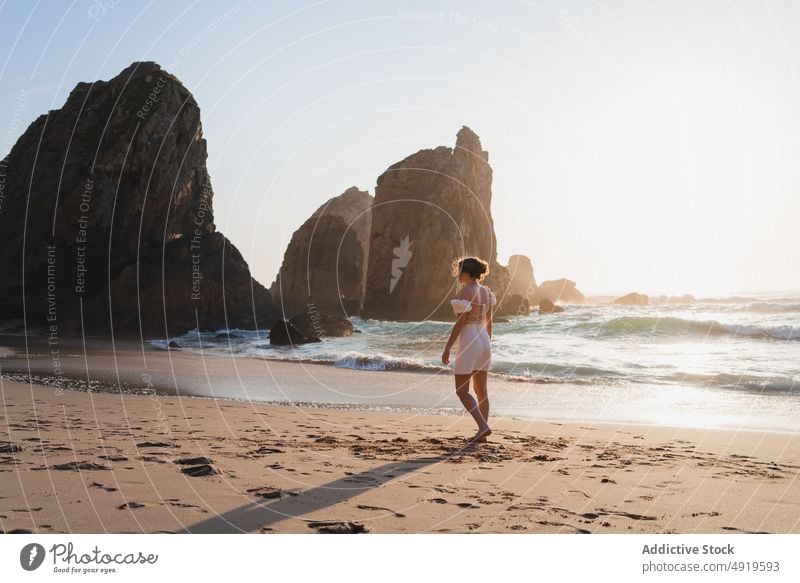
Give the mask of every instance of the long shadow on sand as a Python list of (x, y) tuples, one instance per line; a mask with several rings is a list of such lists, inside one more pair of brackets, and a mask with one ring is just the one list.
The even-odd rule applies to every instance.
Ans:
[[(256, 501), (189, 526), (185, 527), (185, 532), (194, 533), (236, 533), (257, 532), (264, 528), (286, 519), (293, 518), (316, 523), (324, 518), (304, 519), (299, 517), (312, 512), (336, 505), (402, 476), (418, 470), (425, 466), (451, 459), (447, 454), (400, 461), (395, 461), (300, 492), (272, 501)], [(332, 522), (347, 521), (351, 519), (340, 511), (334, 516), (329, 517)]]

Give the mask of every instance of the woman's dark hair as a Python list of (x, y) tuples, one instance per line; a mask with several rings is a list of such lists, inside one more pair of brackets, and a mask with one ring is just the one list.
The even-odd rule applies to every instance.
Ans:
[(454, 276), (457, 276), (461, 273), (466, 273), (480, 282), (482, 281), (489, 271), (489, 266), (487, 262), (477, 257), (469, 256), (467, 257), (461, 257), (453, 261), (452, 266), (452, 271)]

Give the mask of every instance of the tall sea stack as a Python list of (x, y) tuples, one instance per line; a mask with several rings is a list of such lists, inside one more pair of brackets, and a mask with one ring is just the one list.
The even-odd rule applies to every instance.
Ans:
[(202, 135), (199, 106), (178, 79), (151, 62), (137, 62), (108, 82), (78, 83), (62, 108), (41, 116), (32, 123), (2, 162), (3, 204), (0, 210), (0, 321), (24, 319), (28, 326), (43, 329), (50, 335), (113, 332), (158, 337), (181, 334), (192, 328), (213, 329), (220, 327), (269, 328), (279, 314), (267, 290), (251, 277), (248, 265), (236, 248), (214, 227), (213, 192), (206, 166), (206, 143)]
[(457, 292), (457, 284), (450, 270), (451, 262), (460, 255), (477, 255), (489, 261), (491, 274), (486, 282), (500, 298), (505, 294), (509, 281), (508, 271), (497, 263), (496, 240), (491, 212), (491, 196), (492, 170), (478, 136), (465, 125), (457, 134), (455, 148), (444, 146), (422, 150), (389, 167), (377, 180), (370, 238), (369, 256), (363, 314), (367, 318), (420, 321), (427, 319), (450, 320), (454, 317), (449, 301)]

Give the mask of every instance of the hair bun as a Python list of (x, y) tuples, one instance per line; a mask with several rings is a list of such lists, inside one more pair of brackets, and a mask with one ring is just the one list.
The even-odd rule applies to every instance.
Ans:
[(482, 280), (483, 276), (489, 271), (489, 266), (488, 262), (478, 257), (466, 256), (455, 260), (453, 263), (453, 275), (457, 275), (462, 272), (467, 274), (479, 281)]

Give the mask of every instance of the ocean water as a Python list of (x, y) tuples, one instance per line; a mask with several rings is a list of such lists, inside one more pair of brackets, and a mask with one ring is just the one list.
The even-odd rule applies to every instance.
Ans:
[[(780, 419), (780, 429), (800, 428), (800, 295), (779, 297), (739, 297), (698, 300), (688, 304), (655, 304), (645, 307), (627, 307), (608, 304), (567, 305), (563, 314), (516, 316), (493, 324), (491, 377), (520, 388), (512, 400), (518, 410), (525, 410), (526, 395), (536, 395), (540, 411), (543, 393), (558, 394), (558, 387), (569, 387), (572, 396), (550, 413), (553, 418), (568, 408), (577, 395), (602, 392), (606, 403), (611, 395), (618, 395), (632, 412), (639, 406), (641, 412), (626, 416), (619, 411), (607, 420), (653, 421), (659, 415), (652, 409), (669, 405), (672, 395), (703, 409), (694, 415), (710, 419), (727, 406), (730, 424), (739, 426), (747, 410), (758, 411), (762, 420), (749, 426), (769, 426), (769, 418)], [(389, 322), (352, 317), (352, 324), (362, 332), (346, 338), (325, 338), (323, 342), (291, 347), (271, 347), (268, 331), (222, 330), (213, 333), (192, 331), (178, 338), (150, 341), (154, 346), (163, 347), (174, 339), (185, 349), (229, 356), (310, 362), (374, 373), (393, 370), (416, 371), (425, 373), (452, 372), (452, 364), (444, 366), (439, 359), (453, 324), (445, 322)], [(414, 405), (413, 395), (406, 404)]]

